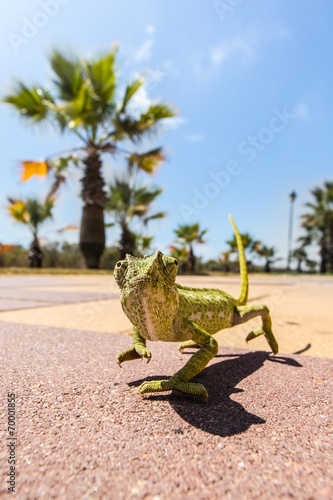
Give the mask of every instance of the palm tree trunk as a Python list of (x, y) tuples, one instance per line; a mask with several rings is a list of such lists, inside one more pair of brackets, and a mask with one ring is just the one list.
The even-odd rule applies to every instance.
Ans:
[(265, 272), (267, 273), (271, 271), (270, 267), (270, 263), (269, 259), (266, 259), (265, 268)]
[(102, 165), (99, 153), (95, 148), (91, 147), (86, 158), (83, 162), (85, 166), (84, 176), (81, 180), (82, 184), (81, 196), (83, 201), (83, 210), (80, 231), (80, 248), (88, 268), (98, 269), (100, 259), (105, 247), (104, 207), (105, 202), (104, 183), (101, 173), (101, 167)]
[(39, 242), (37, 237), (36, 236), (30, 245), (28, 253), (28, 259), (29, 267), (34, 268), (41, 268), (42, 266), (43, 257), (43, 253), (40, 247)]
[(301, 267), (302, 261), (301, 259), (298, 259), (297, 269), (297, 273), (301, 273), (302, 271)]
[(135, 246), (135, 242), (131, 233), (128, 227), (127, 226), (123, 226), (121, 236), (119, 249), (120, 253), (120, 260), (124, 260), (126, 258), (126, 254), (134, 255), (136, 249)]
[(321, 258), (320, 267), (320, 272), (321, 274), (325, 274), (327, 271), (327, 251), (325, 237), (324, 235), (320, 243), (320, 254)]
[(190, 245), (188, 256), (187, 265), (187, 271), (191, 272), (195, 272), (196, 257), (195, 256), (193, 250), (192, 245)]
[(330, 272), (333, 273), (333, 217), (331, 217), (330, 225), (329, 230), (329, 258), (330, 268)]

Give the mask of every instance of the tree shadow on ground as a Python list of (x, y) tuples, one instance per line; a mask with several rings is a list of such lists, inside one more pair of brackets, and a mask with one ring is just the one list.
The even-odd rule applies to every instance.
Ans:
[[(173, 409), (188, 423), (206, 432), (223, 437), (230, 436), (244, 432), (252, 425), (266, 423), (262, 418), (249, 412), (239, 403), (230, 398), (233, 393), (244, 392), (236, 387), (240, 382), (254, 373), (261, 368), (266, 360), (296, 367), (303, 367), (297, 361), (291, 358), (279, 356), (273, 356), (267, 352), (259, 351), (233, 355), (219, 355), (215, 357), (228, 358), (207, 367), (196, 377), (191, 381), (200, 382), (205, 386), (209, 395), (208, 403), (204, 403), (193, 396), (174, 391), (170, 394), (149, 395), (146, 399), (151, 400), (163, 400), (168, 401)], [(157, 377), (148, 377), (142, 380), (133, 382), (129, 385), (139, 386), (144, 380), (159, 380), (169, 378), (159, 376)]]

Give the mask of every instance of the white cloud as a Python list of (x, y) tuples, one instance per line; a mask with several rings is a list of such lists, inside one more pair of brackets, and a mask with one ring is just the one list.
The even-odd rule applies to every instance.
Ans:
[(203, 134), (197, 133), (191, 133), (193, 134), (189, 134), (186, 136), (186, 140), (193, 143), (197, 142), (201, 142), (204, 141), (205, 137)]
[(165, 118), (163, 121), (163, 126), (167, 129), (171, 130), (175, 130), (177, 129), (187, 121), (184, 117), (178, 116), (173, 116), (175, 117)]
[(151, 25), (147, 25), (146, 27), (146, 31), (145, 29), (147, 35), (152, 35), (154, 34), (156, 29), (155, 26)]
[(153, 101), (149, 97), (146, 89), (145, 86), (141, 86), (134, 95), (131, 99), (131, 100), (129, 104), (128, 109), (130, 113), (137, 117), (142, 113), (140, 112), (147, 110), (152, 103)]
[(151, 58), (151, 50), (153, 45), (153, 41), (151, 38), (147, 38), (142, 44), (134, 53), (133, 58), (136, 62), (140, 62), (147, 61)]
[(234, 54), (239, 53), (246, 57), (246, 59), (251, 59), (253, 55), (254, 51), (254, 47), (256, 44), (256, 40), (246, 40), (240, 37), (235, 37), (235, 38), (225, 41), (215, 46), (210, 49), (210, 60), (214, 68), (221, 65), (224, 61)]

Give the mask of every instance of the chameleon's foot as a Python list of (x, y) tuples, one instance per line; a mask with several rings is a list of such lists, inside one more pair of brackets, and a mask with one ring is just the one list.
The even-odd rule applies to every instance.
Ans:
[(196, 343), (191, 340), (190, 340), (188, 341), (187, 341), (180, 343), (178, 348), (180, 352), (181, 351), (186, 348), (199, 348), (203, 347)]
[(125, 361), (127, 361), (146, 358), (148, 364), (151, 359), (152, 355), (151, 353), (146, 347), (142, 346), (135, 346), (137, 347), (132, 347), (120, 353), (116, 356), (116, 360), (119, 366), (121, 367), (121, 363)]
[(195, 395), (203, 398), (207, 403), (208, 397), (207, 391), (203, 385), (199, 383), (184, 382), (180, 381), (175, 381), (171, 379), (167, 380), (157, 381), (151, 381), (143, 382), (140, 387), (139, 391), (141, 395), (148, 393), (161, 392), (168, 391), (174, 389), (186, 393)]
[(279, 347), (274, 335), (271, 331), (267, 332), (265, 332), (262, 328), (258, 328), (250, 332), (246, 338), (246, 342), (248, 342), (253, 339), (261, 335), (264, 335), (266, 339), (274, 354), (277, 354), (279, 350)]

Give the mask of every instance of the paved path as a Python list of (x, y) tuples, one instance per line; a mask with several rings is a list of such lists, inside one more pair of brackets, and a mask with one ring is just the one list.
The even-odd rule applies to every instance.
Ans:
[[(0, 276), (0, 321), (17, 322), (27, 324), (61, 327), (86, 330), (127, 334), (131, 332), (131, 325), (121, 308), (119, 298), (119, 290), (112, 276)], [(250, 276), (249, 303), (265, 303), (270, 309), (273, 321), (273, 330), (279, 343), (280, 351), (286, 353), (301, 353), (305, 355), (333, 358), (333, 278), (311, 277)], [(214, 287), (222, 289), (236, 296), (239, 290), (239, 277), (180, 277), (178, 281), (189, 286)], [(221, 332), (216, 337), (220, 345), (232, 347), (247, 348), (245, 338), (250, 331), (258, 325), (258, 317), (250, 322)], [(264, 337), (252, 341), (249, 347), (260, 350), (269, 350)]]
[[(6, 394), (15, 392), (17, 400), (16, 455), (17, 459), (16, 498), (24, 500), (45, 498), (74, 499), (147, 499), (151, 500), (188, 499), (329, 499), (333, 497), (332, 450), (332, 387), (333, 361), (325, 358), (284, 354), (273, 357), (256, 344), (250, 344), (254, 351), (220, 345), (219, 354), (197, 378), (208, 388), (209, 400), (207, 404), (177, 392), (139, 398), (138, 387), (143, 380), (167, 377), (180, 368), (188, 358), (189, 353), (179, 354), (176, 344), (150, 343), (153, 359), (149, 365), (136, 361), (124, 364), (121, 371), (114, 362), (115, 355), (130, 345), (131, 337), (112, 329), (119, 323), (108, 316), (108, 324), (100, 316), (102, 311), (113, 316), (117, 290), (109, 277), (83, 279), (46, 277), (39, 282), (21, 277), (6, 287), (1, 276), (0, 292), (3, 297), (18, 299), (18, 288), (35, 291), (34, 301), (48, 301), (56, 286), (66, 304), (47, 306), (0, 313), (0, 384), (3, 397), (2, 421), (6, 422)], [(298, 328), (311, 330), (308, 321), (312, 322), (312, 345), (319, 346), (332, 332), (331, 309), (320, 301), (324, 297), (332, 304), (332, 281), (283, 282), (276, 278), (258, 278), (252, 289), (252, 300), (270, 301), (278, 339), (282, 332), (293, 334)], [(86, 321), (78, 313), (77, 324), (84, 322), (85, 329), (57, 327), (62, 308), (81, 306), (81, 313), (88, 304), (95, 304), (95, 316)], [(8, 471), (8, 434), (3, 433), (0, 448), (0, 498), (13, 498), (6, 491), (6, 475)], [(33, 321), (33, 311), (42, 322), (41, 309), (50, 324), (45, 327)], [(238, 280), (228, 279), (228, 292), (237, 293)], [(202, 286), (216, 286), (216, 279), (204, 278)], [(108, 325), (104, 332), (89, 327), (89, 320), (100, 327)], [(68, 304), (67, 298), (75, 295), (80, 302)], [(306, 347), (309, 339), (300, 337), (298, 344)], [(109, 302), (109, 313), (97, 304)], [(24, 323), (24, 317), (29, 311), (31, 324)], [(235, 337), (244, 344), (244, 331)], [(92, 299), (84, 302), (88, 292)], [(297, 304), (303, 304), (303, 310), (297, 309)]]

